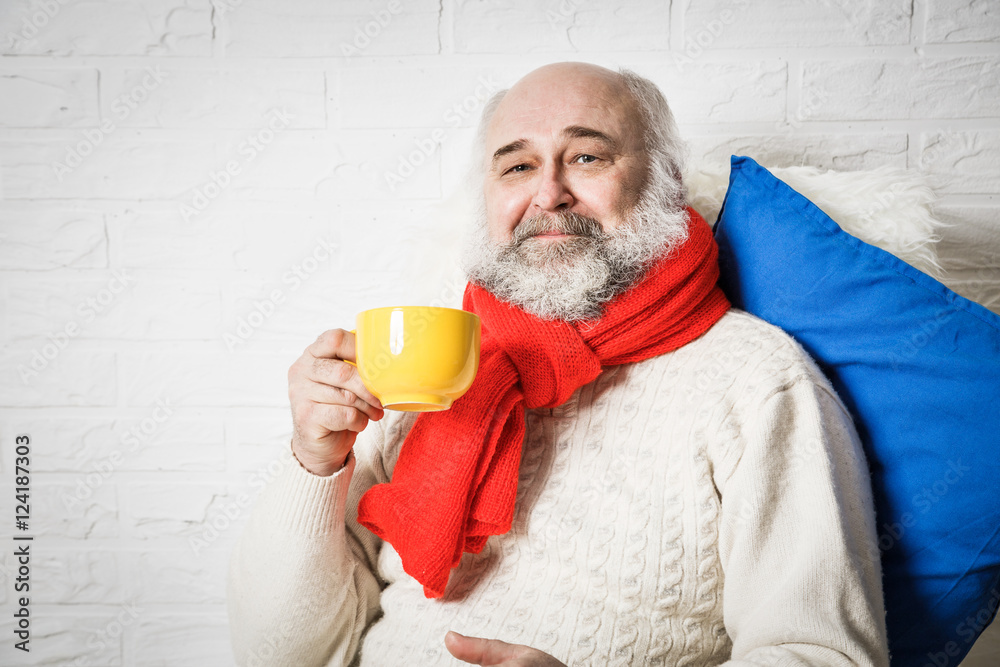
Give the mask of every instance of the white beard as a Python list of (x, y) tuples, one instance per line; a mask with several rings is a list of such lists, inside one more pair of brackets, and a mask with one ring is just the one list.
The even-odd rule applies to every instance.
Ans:
[[(688, 216), (685, 207), (667, 207), (654, 195), (656, 188), (649, 188), (619, 227), (606, 233), (598, 221), (571, 213), (536, 217), (518, 224), (509, 242), (495, 243), (488, 236), (484, 212), (480, 213), (479, 229), (465, 253), (465, 266), (469, 280), (478, 284), (502, 300), (509, 302), (542, 319), (574, 322), (599, 318), (605, 304), (637, 281), (653, 261), (682, 244), (688, 237)], [(574, 235), (560, 240), (538, 239), (536, 235), (552, 228)]]

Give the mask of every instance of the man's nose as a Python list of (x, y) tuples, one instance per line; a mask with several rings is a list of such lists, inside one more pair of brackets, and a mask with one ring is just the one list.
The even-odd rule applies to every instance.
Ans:
[(572, 206), (575, 200), (563, 179), (563, 174), (557, 166), (548, 165), (541, 170), (539, 177), (538, 187), (532, 203), (542, 212), (553, 212), (568, 209)]

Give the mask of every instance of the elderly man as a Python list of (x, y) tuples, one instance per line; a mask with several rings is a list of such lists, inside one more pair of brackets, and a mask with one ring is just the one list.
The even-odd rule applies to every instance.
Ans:
[(631, 73), (565, 62), (537, 69), (489, 103), (480, 129), (483, 205), (476, 237), (469, 249), (465, 308), (481, 314), (484, 332), (482, 365), (474, 386), (450, 411), (428, 415), (385, 412), (353, 370), (354, 339), (342, 329), (324, 332), (289, 370), (295, 463), (264, 491), (232, 558), (229, 593), (234, 648), (240, 665), (579, 665), (886, 665), (888, 661), (878, 554), (866, 464), (846, 410), (813, 363), (785, 333), (730, 306), (717, 287), (716, 247), (706, 224), (687, 205), (680, 174), (683, 148), (666, 102), (653, 84)]

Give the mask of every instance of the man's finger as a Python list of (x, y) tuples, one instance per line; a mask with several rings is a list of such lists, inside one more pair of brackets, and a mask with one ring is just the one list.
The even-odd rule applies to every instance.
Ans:
[(334, 359), (316, 358), (308, 370), (307, 377), (314, 382), (336, 387), (340, 387), (351, 391), (362, 400), (373, 406), (381, 408), (381, 403), (364, 385), (356, 368), (345, 362)]
[(342, 405), (334, 405), (319, 403), (311, 403), (315, 422), (330, 432), (336, 432), (346, 430), (359, 433), (365, 429), (369, 420), (365, 413), (355, 408)]
[(465, 662), (484, 666), (497, 665), (516, 657), (516, 647), (500, 640), (471, 637), (467, 637), (450, 630), (446, 635), (445, 640), (446, 647), (453, 656)]
[[(384, 416), (384, 410), (375, 404), (369, 403), (348, 389), (317, 382), (312, 382), (307, 384), (306, 397), (313, 402), (334, 405), (344, 405), (355, 408), (363, 412), (369, 419), (378, 420)], [(378, 401), (372, 396), (372, 400)]]
[(355, 362), (355, 335), (342, 329), (333, 329), (325, 331), (311, 344), (305, 350), (315, 357), (333, 359), (344, 359)]

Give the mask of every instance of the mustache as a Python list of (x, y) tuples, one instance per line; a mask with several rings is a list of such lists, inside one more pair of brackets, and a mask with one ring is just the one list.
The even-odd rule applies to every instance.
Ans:
[(510, 243), (510, 247), (517, 247), (530, 238), (553, 230), (566, 234), (602, 240), (608, 236), (601, 225), (596, 219), (569, 212), (563, 212), (551, 216), (545, 215), (534, 216), (522, 222), (514, 229)]

